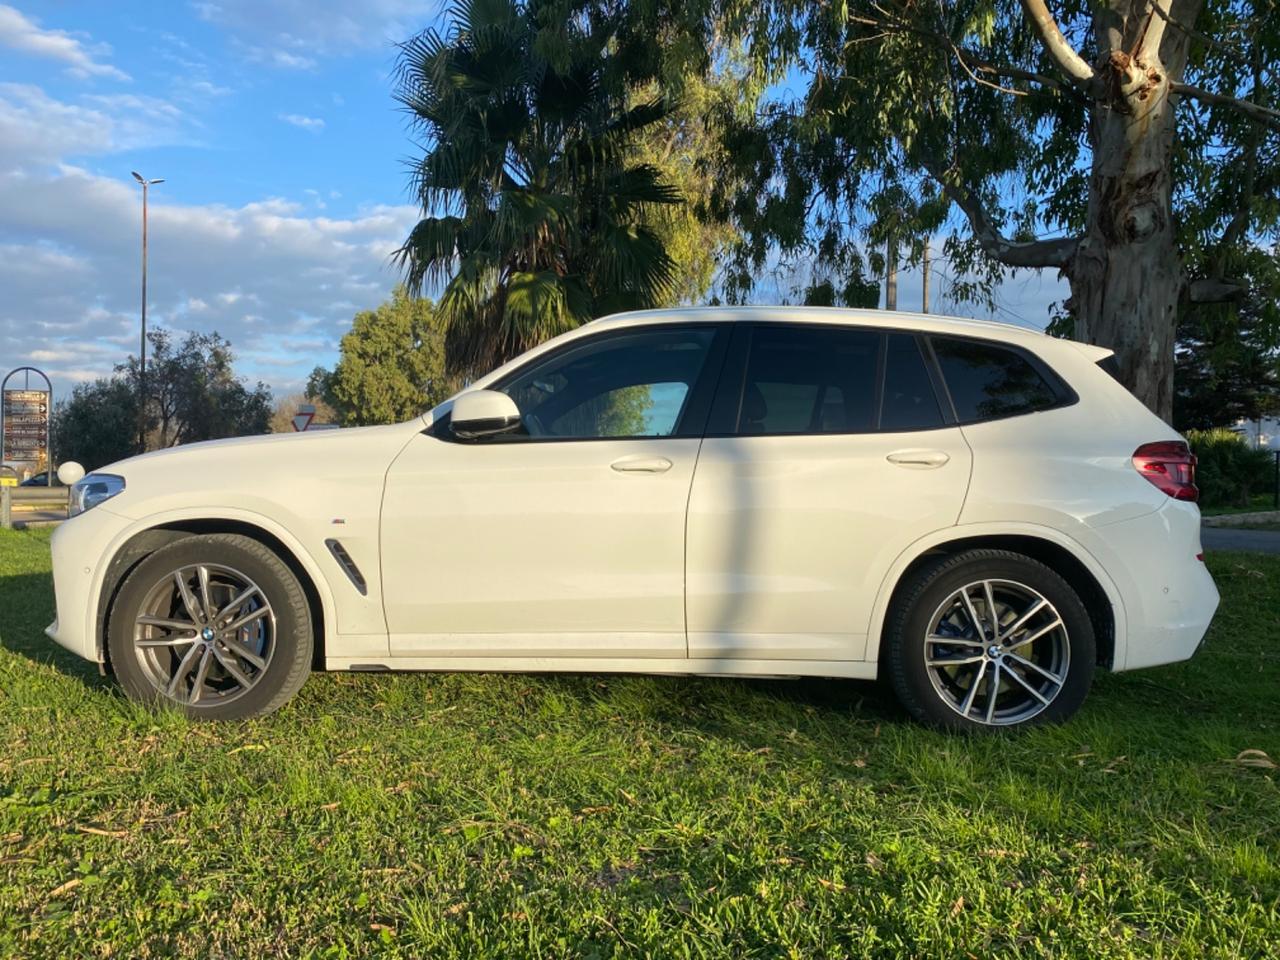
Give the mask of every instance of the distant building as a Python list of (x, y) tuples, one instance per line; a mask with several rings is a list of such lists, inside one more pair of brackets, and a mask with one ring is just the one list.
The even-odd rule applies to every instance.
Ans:
[(1280, 419), (1272, 418), (1264, 418), (1257, 420), (1239, 420), (1233, 425), (1232, 429), (1244, 436), (1250, 444), (1261, 449), (1280, 450)]

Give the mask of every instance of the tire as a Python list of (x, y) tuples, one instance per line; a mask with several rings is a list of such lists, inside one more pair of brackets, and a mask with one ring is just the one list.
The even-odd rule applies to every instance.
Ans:
[(107, 627), (109, 655), (119, 684), (132, 700), (179, 709), (191, 718), (214, 720), (242, 719), (272, 713), (292, 698), (304, 684), (312, 662), (313, 628), (307, 598), (296, 576), (271, 549), (248, 537), (229, 534), (187, 536), (150, 554), (129, 574), (110, 610)]
[[(916, 572), (899, 590), (887, 620), (885, 665), (898, 699), (915, 720), (956, 732), (989, 732), (1065, 721), (1079, 709), (1090, 688), (1097, 660), (1093, 624), (1077, 592), (1052, 569), (1029, 557), (1003, 550), (977, 549), (938, 559)], [(974, 616), (981, 625), (981, 637), (974, 628)], [(989, 616), (992, 605), (998, 617)]]

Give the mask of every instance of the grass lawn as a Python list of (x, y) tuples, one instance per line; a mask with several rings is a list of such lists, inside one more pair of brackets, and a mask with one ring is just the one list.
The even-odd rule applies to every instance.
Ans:
[(1208, 507), (1201, 505), (1202, 516), (1218, 516), (1245, 513), (1270, 511), (1276, 509), (1273, 490), (1267, 492), (1252, 495), (1248, 504), (1244, 506), (1225, 506), (1217, 505)]
[(281, 714), (241, 725), (200, 725), (133, 707), (93, 668), (54, 648), (41, 633), (53, 614), (46, 532), (0, 534), (0, 957), (773, 957), (1280, 957), (1280, 772), (1252, 749), (1280, 761), (1280, 557), (1210, 555), (1225, 600), (1206, 647), (1191, 664), (1099, 680), (1083, 713), (1070, 725), (1006, 737), (955, 739), (910, 724), (885, 691), (869, 683), (584, 676), (317, 675)]

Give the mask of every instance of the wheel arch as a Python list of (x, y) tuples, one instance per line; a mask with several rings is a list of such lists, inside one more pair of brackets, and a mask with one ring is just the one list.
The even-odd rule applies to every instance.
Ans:
[(104, 672), (112, 671), (106, 640), (110, 609), (128, 575), (140, 562), (160, 548), (185, 537), (204, 534), (237, 534), (256, 541), (272, 550), (290, 569), (297, 578), (306, 595), (312, 620), (314, 645), (313, 669), (324, 670), (329, 625), (335, 622), (331, 596), (313, 558), (293, 537), (264, 518), (192, 516), (160, 520), (127, 532), (110, 552), (111, 558), (105, 567), (93, 614), (93, 626), (99, 661)]
[(1025, 524), (1010, 528), (983, 525), (975, 528), (957, 527), (936, 533), (915, 543), (901, 553), (882, 582), (872, 613), (866, 655), (868, 661), (882, 662), (884, 633), (889, 611), (899, 592), (921, 566), (938, 558), (977, 548), (999, 549), (1021, 554), (1045, 564), (1065, 579), (1081, 597), (1094, 626), (1098, 665), (1109, 669), (1124, 661), (1123, 653), (1126, 619), (1122, 598), (1112, 579), (1094, 556), (1075, 540), (1054, 529)]

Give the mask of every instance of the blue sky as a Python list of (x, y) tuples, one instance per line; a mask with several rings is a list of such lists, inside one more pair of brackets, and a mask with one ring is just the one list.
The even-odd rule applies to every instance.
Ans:
[[(396, 43), (435, 22), (441, 3), (404, 0), (234, 0), (104, 3), (99, 0), (0, 0), (0, 369), (30, 363), (48, 370), (60, 395), (77, 382), (104, 375), (137, 346), (139, 193), (129, 170), (167, 179), (152, 192), (149, 321), (178, 330), (217, 330), (233, 342), (242, 374), (270, 384), (279, 396), (297, 390), (315, 364), (330, 364), (353, 314), (385, 300), (397, 278), (389, 257), (418, 216), (406, 193), (406, 160), (416, 152), (390, 91)], [(996, 317), (1035, 323), (1063, 292), (1053, 277), (1031, 274), (1005, 286)], [(919, 276), (906, 275), (901, 282), (900, 307), (919, 305)]]

